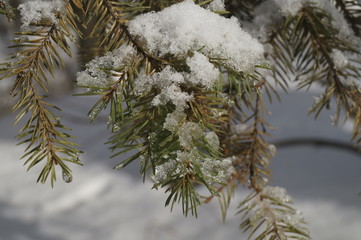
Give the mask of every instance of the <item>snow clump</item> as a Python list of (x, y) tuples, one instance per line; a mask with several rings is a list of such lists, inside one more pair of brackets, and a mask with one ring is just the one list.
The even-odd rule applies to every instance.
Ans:
[(225, 11), (226, 11), (225, 6), (224, 0), (214, 0), (209, 4), (208, 8), (209, 10), (215, 12), (220, 11), (218, 12)]
[(153, 99), (152, 104), (155, 106), (165, 105), (169, 102), (173, 103), (178, 111), (182, 111), (187, 108), (187, 103), (193, 99), (193, 94), (181, 90), (181, 85), (194, 86), (199, 86), (207, 90), (211, 89), (214, 85), (220, 74), (219, 70), (215, 68), (213, 64), (209, 62), (209, 59), (204, 55), (198, 52), (195, 52), (193, 57), (187, 57), (186, 62), (191, 72), (178, 72), (170, 66), (166, 66), (162, 71), (149, 75), (141, 73), (135, 81), (135, 90), (137, 95), (141, 95), (150, 91), (154, 88), (160, 90), (160, 93)]
[(34, 0), (32, 1), (27, 1), (23, 3), (18, 6), (18, 9), (20, 12), (22, 24), (22, 29), (26, 30), (27, 29), (28, 29), (30, 24), (32, 23), (36, 23), (43, 19), (48, 19), (51, 23), (55, 24), (59, 22), (58, 21), (57, 13), (62, 12), (64, 8), (64, 1), (58, 0), (46, 1), (38, 0)]
[(187, 0), (178, 4), (175, 4), (158, 12), (151, 12), (138, 16), (133, 20), (129, 22), (128, 28), (130, 33), (134, 36), (138, 37), (140, 41), (144, 42), (151, 53), (161, 57), (169, 55), (184, 57), (190, 52), (198, 51), (203, 54), (211, 58), (222, 58), (227, 66), (237, 71), (249, 71), (253, 69), (255, 65), (260, 64), (263, 59), (263, 46), (255, 39), (241, 29), (240, 24), (235, 17), (229, 19), (218, 15), (197, 5), (192, 0)]
[(289, 196), (284, 188), (268, 186), (263, 189), (255, 199), (249, 204), (248, 203), (248, 208), (254, 212), (250, 217), (250, 221), (255, 224), (261, 218), (265, 217), (267, 224), (270, 225), (277, 223), (282, 222), (293, 227), (302, 229), (302, 225), (304, 222), (304, 218), (302, 213), (298, 211), (295, 211), (292, 209), (281, 210), (272, 206), (276, 201), (276, 205), (292, 203), (291, 197)]
[(303, 7), (305, 0), (273, 0), (280, 9), (282, 14), (286, 16), (291, 15), (291, 16), (295, 16), (302, 7)]
[(208, 58), (202, 54), (198, 52), (195, 52), (193, 57), (191, 57), (187, 58), (186, 62), (190, 69), (191, 73), (189, 77), (189, 81), (195, 85), (199, 84), (203, 86), (207, 89), (211, 89), (213, 87), (214, 83), (219, 76), (220, 74), (218, 70), (216, 69), (212, 63), (210, 63)]
[(201, 171), (204, 179), (208, 184), (215, 183), (213, 182), (221, 183), (225, 183), (227, 179), (230, 175), (231, 169), (233, 169), (232, 162), (227, 159), (220, 160), (202, 157), (197, 150), (193, 149), (189, 151), (177, 151), (175, 154), (175, 159), (168, 159), (162, 164), (156, 166), (154, 174), (151, 176), (156, 185), (161, 183), (168, 178), (171, 178), (176, 175), (179, 177), (183, 177), (187, 174), (191, 173), (192, 169), (197, 166)]
[(136, 50), (132, 47), (128, 45), (124, 45), (119, 48), (111, 52), (106, 53), (104, 56), (95, 58), (91, 61), (86, 64), (86, 70), (81, 72), (77, 72), (77, 81), (78, 85), (82, 86), (91, 87), (106, 87), (113, 82), (113, 79), (103, 70), (108, 69), (115, 69), (123, 67), (129, 64), (132, 59), (136, 53)]
[(331, 57), (335, 65), (335, 67), (337, 70), (341, 70), (345, 68), (349, 63), (349, 61), (347, 57), (339, 50), (338, 49), (334, 49), (333, 51), (332, 49)]

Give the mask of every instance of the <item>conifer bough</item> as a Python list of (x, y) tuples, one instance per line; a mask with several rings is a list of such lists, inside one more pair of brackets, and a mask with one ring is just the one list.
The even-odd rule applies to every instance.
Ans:
[[(55, 183), (57, 168), (61, 170), (64, 181), (72, 182), (70, 163), (81, 164), (78, 150), (56, 112), (58, 108), (46, 102), (48, 76), (63, 65), (61, 52), (71, 55), (70, 43), (83, 38), (93, 39), (93, 59), (76, 75), (77, 86), (85, 89), (83, 95), (94, 95), (100, 98), (90, 109), (88, 117), (92, 122), (102, 110), (109, 114), (108, 125), (112, 132), (109, 142), (115, 158), (127, 152), (131, 156), (114, 167), (122, 168), (134, 161), (139, 161), (144, 179), (149, 173), (155, 188), (164, 188), (168, 196), (166, 204), (172, 207), (179, 202), (186, 216), (190, 213), (197, 216), (197, 206), (218, 197), (224, 218), (235, 188), (243, 186), (250, 188), (250, 195), (240, 203), (238, 213), (242, 215), (241, 229), (248, 234), (250, 239), (310, 239), (302, 214), (294, 209), (292, 199), (283, 188), (268, 185), (269, 164), (276, 152), (276, 147), (267, 141), (269, 125), (264, 118), (266, 110), (263, 102), (278, 96), (275, 85), (287, 90), (289, 82), (296, 81), (301, 89), (318, 83), (326, 89), (310, 110), (317, 115), (332, 104), (337, 105), (333, 123), (339, 123), (342, 111), (346, 111), (346, 119), (353, 119), (354, 133), (352, 137), (356, 145), (361, 146), (360, 25), (361, 7), (358, 1), (330, 0), (268, 0), (264, 1), (238, 0), (196, 0), (121, 1), (99, 0), (54, 0), (50, 1), (32, 0), (19, 5), (22, 25), (13, 42), (14, 53), (0, 68), (1, 79), (15, 79), (12, 94), (18, 97), (14, 109), (17, 113), (16, 121), (26, 120), (19, 134), (20, 142), (27, 145), (23, 158), (29, 169), (37, 165), (43, 165), (38, 180), (45, 183), (50, 176), (51, 185)], [(0, 0), (0, 13), (11, 20), (15, 17), (14, 12), (8, 1)], [(209, 191), (209, 196), (200, 196), (197, 185), (204, 185)]]

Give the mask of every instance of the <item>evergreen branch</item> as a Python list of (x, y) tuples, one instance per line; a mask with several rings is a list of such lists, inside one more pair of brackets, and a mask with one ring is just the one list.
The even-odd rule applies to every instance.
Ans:
[[(186, 104), (184, 112), (177, 112), (179, 107), (175, 102), (169, 102), (156, 106), (153, 101), (163, 93), (161, 88), (154, 86), (142, 94), (138, 93), (144, 85), (137, 85), (138, 82), (158, 74), (149, 60), (140, 53), (131, 56), (131, 59), (120, 66), (98, 64), (97, 60), (86, 65), (91, 69), (83, 72), (86, 77), (108, 79), (109, 83), (99, 87), (95, 86), (90, 88), (88, 94), (100, 94), (101, 98), (90, 111), (89, 116), (92, 121), (100, 111), (110, 105), (109, 125), (112, 125), (113, 135), (108, 143), (112, 145), (110, 149), (115, 152), (112, 157), (129, 152), (131, 156), (114, 167), (117, 169), (122, 168), (134, 161), (140, 160), (141, 166), (141, 172), (144, 176), (151, 171), (155, 180), (154, 188), (166, 187), (169, 197), (166, 204), (173, 207), (175, 203), (182, 201), (182, 208), (185, 215), (189, 213), (197, 216), (197, 207), (200, 203), (199, 195), (196, 191), (194, 184), (204, 184), (212, 194), (217, 194), (210, 183), (222, 184), (223, 169), (226, 165), (221, 163), (218, 159), (219, 151), (216, 134), (219, 130), (218, 125), (226, 121), (227, 115), (225, 111), (226, 105), (219, 91), (206, 91), (199, 86), (190, 86), (185, 83), (181, 85), (179, 91), (193, 97)], [(98, 59), (101, 62), (109, 62), (112, 56), (123, 57), (114, 51)], [(179, 121), (175, 127), (165, 127), (167, 119), (171, 114), (175, 119), (170, 121)], [(160, 169), (174, 167), (174, 171), (168, 171), (163, 175)], [(138, 76), (140, 68), (144, 68), (144, 75)], [(191, 131), (188, 136), (181, 136), (184, 131)], [(209, 136), (208, 131), (212, 131), (213, 135)], [(113, 80), (109, 77), (117, 77), (117, 80)], [(125, 47), (117, 49), (125, 49), (129, 48)]]
[(242, 221), (240, 228), (245, 232), (250, 232), (248, 239), (253, 237), (257, 240), (266, 239), (282, 240), (291, 239), (301, 239), (303, 240), (310, 239), (307, 229), (303, 226), (305, 223), (302, 214), (294, 209), (290, 204), (292, 204), (292, 199), (287, 194), (285, 190), (279, 187), (273, 187), (267, 186), (261, 190), (251, 193), (239, 206), (239, 210), (238, 214), (242, 214)]
[(336, 7), (340, 9), (342, 12), (345, 18), (350, 25), (355, 35), (361, 37), (361, 6), (359, 2), (353, 0), (349, 1), (340, 0), (336, 0), (335, 3)]
[[(130, 41), (137, 51), (146, 58), (155, 66), (160, 70), (161, 64), (171, 65), (170, 63), (163, 59), (158, 58), (154, 56), (147, 52), (147, 51), (130, 33), (126, 25), (125, 26), (126, 20), (120, 17), (116, 10), (113, 6), (110, 0), (103, 0), (107, 10), (108, 10), (110, 14), (115, 21), (115, 23), (117, 27), (120, 31), (118, 32), (124, 33), (128, 41)], [(147, 9), (147, 6), (143, 8)]]
[[(320, 99), (313, 107), (310, 112), (315, 112), (317, 117), (320, 112), (324, 107), (328, 108), (332, 98), (336, 98), (336, 110), (335, 124), (339, 121), (341, 110), (345, 109), (347, 113), (347, 118), (358, 115), (359, 108), (357, 107), (358, 103), (352, 100), (356, 97), (351, 97), (350, 92), (357, 89), (357, 84), (348, 84), (349, 78), (355, 79), (359, 82), (360, 72), (359, 64), (353, 58), (348, 59), (342, 54), (344, 53), (360, 55), (360, 53), (354, 46), (338, 38), (338, 30), (332, 26), (332, 17), (325, 11), (316, 7), (312, 4), (306, 4), (296, 16), (289, 17), (281, 31), (288, 43), (287, 45), (292, 47), (292, 51), (279, 51), (282, 56), (286, 56), (291, 55), (291, 62), (285, 57), (277, 57), (282, 63), (292, 69), (292, 65), (295, 65), (296, 80), (300, 82), (299, 88), (309, 87), (316, 82), (326, 86), (326, 90)], [(355, 125), (354, 134), (354, 138), (359, 135), (358, 125)], [(282, 68), (281, 74), (287, 74)]]
[[(263, 187), (265, 178), (269, 173), (267, 166), (273, 154), (268, 145), (263, 138), (263, 135), (268, 135), (265, 131), (265, 126), (267, 125), (262, 116), (263, 108), (262, 97), (257, 93), (253, 104), (243, 97), (243, 100), (246, 107), (250, 109), (251, 113), (250, 117), (244, 116), (245, 117), (239, 116), (236, 124), (244, 124), (239, 127), (245, 128), (238, 131), (238, 134), (231, 130), (228, 139), (230, 148), (227, 156), (235, 156), (234, 165), (236, 169), (239, 182), (245, 184), (249, 181), (249, 187), (259, 191)], [(238, 109), (239, 112), (245, 112), (245, 109)], [(252, 121), (249, 125), (245, 125), (248, 121)]]
[[(129, 19), (136, 13), (149, 9), (149, 6), (144, 6), (140, 3), (132, 3), (116, 6), (116, 3), (109, 0), (103, 0), (99, 1), (88, 1), (87, 16), (93, 16), (90, 13), (94, 12), (98, 17), (94, 26), (94, 31), (90, 33), (90, 37), (96, 36), (100, 41), (100, 47), (106, 47), (105, 51), (111, 51), (123, 45), (124, 41), (129, 41), (142, 56), (150, 61), (159, 71), (163, 65), (171, 65), (171, 63), (164, 59), (161, 59), (147, 52), (147, 51), (138, 41), (138, 40), (131, 35), (126, 25)], [(97, 33), (95, 30), (99, 30), (101, 28), (101, 32)]]
[(37, 180), (44, 184), (49, 177), (52, 187), (56, 179), (56, 166), (59, 166), (63, 173), (63, 177), (64, 181), (69, 182), (72, 180), (71, 171), (66, 162), (80, 164), (78, 157), (80, 152), (74, 147), (77, 145), (70, 141), (71, 136), (64, 131), (71, 130), (60, 124), (60, 118), (50, 111), (51, 107), (59, 111), (57, 107), (44, 101), (40, 91), (47, 92), (46, 86), (48, 73), (54, 74), (55, 64), (59, 67), (63, 64), (62, 59), (53, 44), (55, 44), (66, 53), (70, 56), (70, 50), (66, 38), (72, 36), (71, 32), (67, 28), (63, 18), (60, 18), (58, 23), (51, 24), (46, 20), (39, 23), (33, 23), (38, 29), (18, 33), (19, 37), (13, 41), (17, 44), (13, 46), (22, 49), (12, 55), (10, 64), (6, 64), (7, 68), (1, 79), (16, 76), (16, 80), (13, 87), (12, 94), (20, 96), (12, 111), (18, 111), (15, 122), (17, 123), (25, 117), (30, 116), (21, 129), (19, 133), (18, 138), (28, 145), (22, 158), (26, 158), (25, 164), (28, 164), (28, 170), (43, 161), (44, 165)]
[(69, 31), (68, 26), (76, 33), (79, 38), (83, 38), (83, 29), (86, 27), (83, 22), (83, 19), (85, 15), (85, 11), (83, 3), (83, 0), (65, 0), (68, 2), (65, 6), (66, 10), (66, 14), (64, 20), (60, 21), (62, 29), (67, 29), (66, 31), (69, 35), (68, 37), (71, 41), (75, 43), (77, 42), (75, 36)]

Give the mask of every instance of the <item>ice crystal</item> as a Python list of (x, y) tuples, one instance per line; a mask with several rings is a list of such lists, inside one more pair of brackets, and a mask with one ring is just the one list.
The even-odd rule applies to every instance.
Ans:
[(188, 0), (175, 4), (158, 12), (151, 12), (138, 16), (133, 20), (129, 22), (129, 30), (132, 35), (137, 37), (146, 44), (149, 51), (158, 56), (172, 55), (175, 56), (185, 56), (190, 52), (199, 51), (206, 56), (225, 59), (224, 63), (237, 71), (248, 71), (254, 68), (254, 66), (260, 63), (263, 58), (263, 47), (259, 42), (241, 29), (238, 20), (235, 18), (228, 19), (211, 12), (197, 5), (192, 0)]
[(22, 23), (22, 27), (25, 31), (31, 23), (36, 23), (44, 19), (48, 20), (54, 24), (58, 23), (58, 16), (63, 10), (64, 6), (64, 2), (60, 0), (45, 1), (39, 0), (35, 0), (31, 1), (27, 1), (19, 5), (18, 10), (19, 8)]

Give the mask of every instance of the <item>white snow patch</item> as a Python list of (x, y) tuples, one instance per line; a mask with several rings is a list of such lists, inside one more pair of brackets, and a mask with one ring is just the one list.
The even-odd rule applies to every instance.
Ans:
[(21, 16), (22, 26), (23, 29), (27, 29), (31, 23), (36, 23), (43, 19), (51, 20), (49, 21), (54, 24), (58, 23), (58, 19), (57, 14), (59, 14), (63, 11), (64, 5), (64, 1), (58, 0), (46, 1), (38, 0), (34, 0), (32, 1), (27, 1), (24, 3), (20, 4), (18, 8), (20, 12)]
[(113, 69), (117, 69), (125, 66), (130, 63), (136, 52), (134, 48), (128, 45), (122, 45), (121, 47), (111, 52), (107, 52), (104, 56), (98, 57), (95, 58), (86, 64), (86, 70), (81, 72), (77, 72), (77, 79), (78, 85), (82, 86), (91, 87), (107, 87), (115, 80), (106, 73), (106, 69), (110, 70)]
[(348, 59), (340, 50), (336, 49), (332, 50), (331, 56), (337, 70), (342, 70), (349, 64), (349, 60)]
[(225, 5), (224, 0), (214, 0), (209, 4), (208, 8), (209, 10), (215, 12), (219, 11), (219, 12), (227, 10), (225, 9)]
[(132, 35), (139, 37), (141, 41), (145, 42), (150, 52), (159, 56), (164, 56), (170, 54), (176, 56), (186, 56), (189, 51), (198, 51), (209, 57), (220, 58), (224, 59), (225, 64), (237, 71), (249, 71), (262, 61), (263, 57), (263, 47), (258, 41), (242, 30), (238, 21), (236, 18), (227, 19), (209, 11), (197, 5), (192, 0), (187, 0), (181, 3), (173, 5), (159, 12), (152, 12), (138, 16), (129, 23), (129, 30)]

